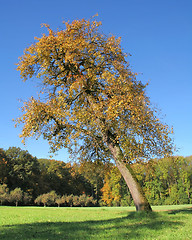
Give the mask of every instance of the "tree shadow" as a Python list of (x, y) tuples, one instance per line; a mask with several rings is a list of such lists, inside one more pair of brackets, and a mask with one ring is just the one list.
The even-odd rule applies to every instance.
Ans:
[(73, 240), (82, 239), (84, 240), (93, 239), (146, 239), (150, 238), (150, 230), (155, 231), (160, 231), (166, 229), (176, 228), (182, 224), (182, 222), (176, 221), (172, 221), (168, 218), (164, 217), (158, 213), (153, 212), (151, 213), (146, 213), (130, 212), (127, 216), (123, 217), (106, 220), (85, 221), (67, 222), (43, 222), (27, 224), (13, 225), (9, 225), (3, 226), (0, 236), (0, 240), (12, 240), (16, 239), (27, 240), (53, 240), (66, 239)]
[(183, 209), (174, 210), (170, 210), (169, 209), (168, 214), (173, 214), (174, 215), (179, 213), (186, 214), (192, 214), (192, 208), (186, 208), (188, 209), (185, 208)]

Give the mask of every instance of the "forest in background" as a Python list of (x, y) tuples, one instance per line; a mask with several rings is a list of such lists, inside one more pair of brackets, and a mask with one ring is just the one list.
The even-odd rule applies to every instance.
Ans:
[[(119, 171), (113, 163), (109, 163), (85, 161), (82, 163), (64, 163), (66, 162), (47, 159), (38, 159), (34, 157), (27, 151), (11, 146), (8, 150), (0, 149), (0, 204), (13, 204), (32, 205), (36, 204), (66, 206), (129, 206), (134, 204), (130, 193)], [(191, 194), (192, 196), (192, 156), (186, 157), (177, 156), (160, 159), (153, 159), (145, 163), (135, 163), (131, 165), (140, 183), (147, 198), (152, 205), (177, 204), (185, 204), (192, 203)]]

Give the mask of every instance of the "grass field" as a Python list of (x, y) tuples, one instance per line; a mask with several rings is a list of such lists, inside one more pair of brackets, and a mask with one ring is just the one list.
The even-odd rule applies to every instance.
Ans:
[(26, 240), (33, 240), (31, 239), (39, 240), (82, 239), (82, 240), (93, 239), (134, 239), (145, 240), (156, 239), (163, 240), (163, 239), (186, 240), (192, 240), (192, 205), (184, 205), (180, 206), (165, 206), (153, 207), (153, 213), (137, 213), (133, 207), (96, 208), (69, 208), (18, 207), (0, 207), (0, 240), (11, 240), (15, 239)]

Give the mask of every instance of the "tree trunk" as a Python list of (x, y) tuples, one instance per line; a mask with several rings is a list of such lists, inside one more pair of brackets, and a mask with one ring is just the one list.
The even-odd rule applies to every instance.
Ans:
[(129, 165), (128, 166), (124, 163), (122, 161), (116, 160), (115, 159), (116, 164), (126, 183), (129, 189), (135, 204), (137, 212), (138, 211), (152, 211), (151, 207), (145, 196), (143, 191), (140, 185), (137, 180), (133, 171)]
[[(102, 132), (103, 140), (107, 145), (116, 163), (116, 165), (123, 177), (129, 189), (133, 199), (137, 211), (152, 211), (152, 209), (148, 201), (145, 196), (143, 191), (133, 171), (130, 165), (126, 163), (123, 153), (117, 141), (115, 136), (109, 129), (104, 119), (97, 117), (97, 121), (100, 127)], [(88, 95), (88, 100), (94, 111), (96, 116), (98, 115), (97, 111), (95, 110), (94, 106), (96, 106), (94, 97), (89, 94)]]
[(137, 211), (152, 211), (152, 209), (148, 201), (145, 196), (143, 191), (133, 171), (130, 165), (125, 163), (123, 154), (121, 150), (119, 145), (117, 143), (113, 143), (116, 141), (110, 137), (110, 132), (109, 135), (105, 135), (105, 137), (104, 138), (107, 145), (112, 154), (115, 161), (116, 165), (123, 177), (129, 189), (131, 194)]

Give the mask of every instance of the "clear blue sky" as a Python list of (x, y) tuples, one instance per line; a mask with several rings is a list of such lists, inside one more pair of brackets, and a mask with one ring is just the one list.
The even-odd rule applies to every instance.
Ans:
[[(185, 156), (192, 155), (192, 0), (186, 0), (99, 0), (95, 1), (87, 0), (74, 0), (70, 1), (62, 0), (16, 0), (1, 1), (0, 8), (0, 47), (1, 51), (0, 68), (0, 148), (6, 149), (11, 146), (16, 146), (27, 150), (34, 156), (41, 158), (49, 158), (49, 148), (47, 143), (42, 140), (28, 140), (26, 146), (22, 145), (19, 136), (22, 128), (14, 128), (14, 123), (12, 120), (20, 115), (19, 107), (21, 107), (20, 99), (26, 100), (37, 92), (36, 83), (29, 81), (25, 83), (22, 82), (14, 64), (18, 62), (18, 58), (26, 47), (33, 43), (35, 36), (40, 37), (45, 29), (40, 28), (41, 23), (48, 23), (55, 29), (62, 27), (62, 21), (85, 18), (89, 18), (97, 13), (99, 14), (98, 20), (102, 21), (102, 29), (105, 34), (112, 33), (118, 37), (122, 36), (122, 46), (126, 52), (132, 55), (129, 59), (133, 70), (140, 73), (139, 78), (145, 82), (149, 81), (148, 94), (154, 104), (160, 108), (165, 116), (164, 120), (174, 128), (174, 132), (175, 144), (179, 150), (177, 154)], [(66, 150), (62, 150), (53, 158), (66, 161), (68, 157)]]

